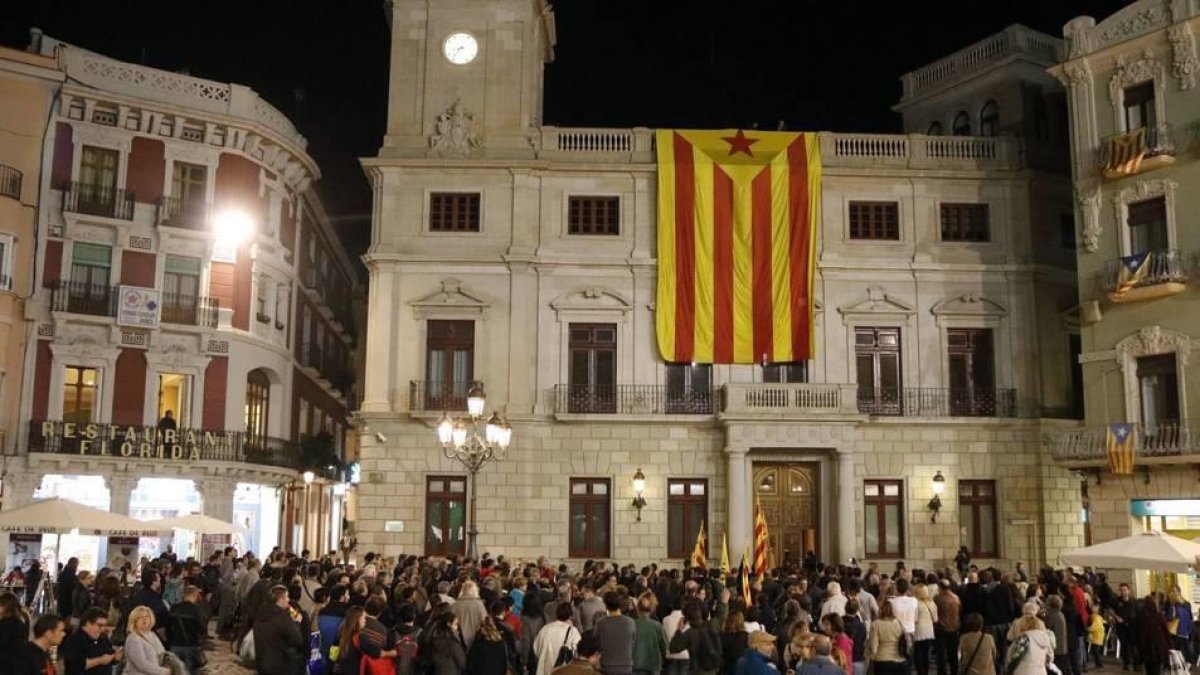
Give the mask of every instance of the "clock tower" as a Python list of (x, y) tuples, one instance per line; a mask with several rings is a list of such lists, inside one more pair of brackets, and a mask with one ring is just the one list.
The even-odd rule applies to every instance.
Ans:
[(390, 0), (392, 34), (387, 132), (379, 157), (516, 158), (533, 156), (529, 133), (541, 124), (543, 67), (553, 59), (555, 32), (553, 9), (544, 0)]

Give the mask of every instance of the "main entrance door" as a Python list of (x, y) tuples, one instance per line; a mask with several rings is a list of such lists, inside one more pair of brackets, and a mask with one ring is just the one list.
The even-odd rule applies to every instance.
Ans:
[(820, 472), (819, 464), (809, 462), (757, 463), (753, 464), (753, 484), (756, 498), (761, 505), (768, 526), (769, 542), (768, 564), (772, 567), (788, 562), (800, 562), (807, 551), (814, 551), (820, 557), (818, 529)]

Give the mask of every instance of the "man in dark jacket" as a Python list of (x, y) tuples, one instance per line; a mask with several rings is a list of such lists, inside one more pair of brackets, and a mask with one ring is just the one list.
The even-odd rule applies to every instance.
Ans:
[(13, 659), (14, 670), (6, 671), (5, 675), (46, 675), (54, 672), (49, 650), (62, 644), (65, 634), (65, 621), (56, 615), (48, 614), (42, 616), (33, 624), (33, 639), (23, 645), (23, 651)]
[(162, 597), (162, 579), (155, 570), (147, 570), (142, 575), (140, 588), (129, 603), (122, 619), (123, 622), (127, 620), (129, 611), (139, 606), (148, 607), (153, 612), (155, 619), (155, 632), (159, 634), (160, 639), (165, 638), (167, 627), (169, 623), (169, 609)]
[(300, 672), (303, 665), (303, 654), (306, 646), (299, 612), (291, 612), (287, 588), (282, 586), (273, 586), (269, 592), (270, 602), (259, 607), (253, 626), (257, 668), (259, 675), (295, 675)]
[[(719, 671), (721, 659), (721, 645), (718, 634), (728, 615), (728, 602), (730, 594), (729, 589), (722, 589), (719, 596), (717, 606), (709, 621), (705, 622), (703, 604), (697, 599), (689, 599), (683, 609), (683, 614), (688, 626), (675, 633), (669, 644), (669, 650), (672, 654), (687, 650), (689, 656), (689, 670), (692, 675), (710, 675)], [(715, 665), (701, 663), (706, 660), (711, 660), (715, 656)]]
[(203, 609), (200, 605), (201, 591), (197, 586), (186, 586), (183, 595), (183, 601), (170, 608), (170, 622), (168, 630), (170, 651), (176, 654), (188, 666), (198, 666), (202, 658), (199, 653), (202, 651), (207, 622), (204, 617)]

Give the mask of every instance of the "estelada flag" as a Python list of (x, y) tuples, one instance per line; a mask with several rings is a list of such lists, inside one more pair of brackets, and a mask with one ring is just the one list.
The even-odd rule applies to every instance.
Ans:
[(1134, 445), (1135, 437), (1133, 423), (1117, 423), (1107, 426), (1107, 455), (1109, 470), (1114, 474), (1132, 474), (1134, 465)]
[(813, 357), (812, 296), (821, 171), (817, 134), (792, 132), (659, 130), (656, 135), (658, 168), (658, 281), (656, 315), (658, 345), (665, 362), (746, 363), (801, 361)]

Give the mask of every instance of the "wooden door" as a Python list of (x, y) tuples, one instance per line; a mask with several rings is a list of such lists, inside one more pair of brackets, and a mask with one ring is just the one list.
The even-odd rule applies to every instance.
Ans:
[(819, 558), (819, 502), (820, 469), (817, 463), (792, 462), (788, 463), (755, 463), (753, 467), (753, 484), (756, 498), (761, 506), (768, 526), (769, 540), (768, 566), (774, 567), (787, 562), (799, 563), (807, 551), (815, 551)]

